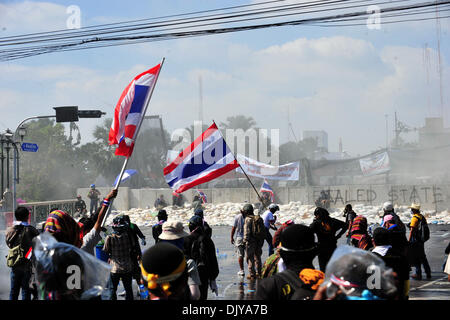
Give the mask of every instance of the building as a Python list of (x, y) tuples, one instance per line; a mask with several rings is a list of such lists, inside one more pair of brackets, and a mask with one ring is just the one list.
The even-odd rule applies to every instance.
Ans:
[(450, 128), (444, 128), (444, 123), (442, 117), (434, 117), (432, 118), (425, 118), (425, 126), (419, 129), (419, 147), (427, 149), (437, 147), (446, 146), (450, 144)]

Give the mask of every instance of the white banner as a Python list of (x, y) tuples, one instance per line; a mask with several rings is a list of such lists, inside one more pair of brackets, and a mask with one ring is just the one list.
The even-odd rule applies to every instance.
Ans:
[(380, 174), (383, 173), (390, 171), (390, 166), (389, 157), (386, 151), (385, 153), (378, 154), (371, 157), (360, 159), (360, 165), (362, 173), (367, 176)]
[[(299, 169), (300, 165), (299, 162), (294, 162), (279, 166), (274, 166), (263, 163), (246, 157), (238, 153), (237, 159), (241, 166), (245, 171), (248, 175), (252, 176), (266, 179), (271, 180), (290, 180), (297, 181), (299, 178)], [(242, 173), (241, 168), (237, 168), (236, 172)]]

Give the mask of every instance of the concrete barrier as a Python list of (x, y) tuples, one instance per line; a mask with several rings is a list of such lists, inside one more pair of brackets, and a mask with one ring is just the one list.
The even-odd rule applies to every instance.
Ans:
[[(450, 185), (346, 185), (344, 186), (321, 186), (299, 187), (285, 187), (273, 188), (280, 205), (294, 201), (304, 204), (313, 204), (323, 190), (330, 194), (331, 207), (342, 207), (346, 204), (380, 205), (384, 202), (390, 201), (397, 205), (409, 205), (413, 202), (419, 202), (425, 210), (443, 211), (450, 207)], [(162, 194), (168, 204), (172, 205), (172, 190), (167, 188), (153, 189), (131, 189), (127, 187), (120, 187), (118, 196), (113, 204), (115, 210), (128, 210), (132, 208), (152, 208), (157, 197)], [(252, 187), (247, 188), (225, 188), (201, 189), (207, 196), (209, 203), (220, 203), (231, 202), (240, 203), (249, 202), (254, 203), (259, 201)], [(197, 193), (194, 188), (182, 193), (189, 203)], [(76, 191), (84, 198), (89, 210), (89, 200), (86, 196), (90, 188), (81, 188)], [(98, 188), (103, 198), (111, 189), (109, 188)]]

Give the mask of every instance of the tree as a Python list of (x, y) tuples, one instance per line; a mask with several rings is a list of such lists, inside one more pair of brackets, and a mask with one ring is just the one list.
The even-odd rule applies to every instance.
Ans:
[(39, 144), (39, 148), (36, 153), (20, 152), (20, 180), (17, 186), (17, 196), (27, 200), (28, 202), (33, 201), (58, 200), (74, 197), (77, 186), (82, 185), (87, 176), (83, 163), (78, 160), (76, 151), (69, 141), (64, 132), (64, 126), (61, 124), (49, 119), (40, 119), (29, 124), (26, 140)]
[(235, 116), (231, 116), (226, 118), (227, 123), (221, 122), (220, 127), (223, 129), (243, 129), (245, 132), (249, 129), (254, 128), (256, 125), (256, 121), (251, 117), (247, 117), (243, 115), (239, 115)]

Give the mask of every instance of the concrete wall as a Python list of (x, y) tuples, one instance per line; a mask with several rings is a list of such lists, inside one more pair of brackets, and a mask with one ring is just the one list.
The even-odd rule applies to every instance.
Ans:
[[(323, 190), (330, 193), (331, 207), (341, 207), (348, 203), (355, 204), (359, 203), (367, 205), (379, 205), (386, 201), (391, 201), (397, 205), (409, 205), (413, 202), (420, 202), (423, 209), (441, 211), (450, 208), (450, 185), (344, 185), (346, 186), (312, 187), (298, 187), (294, 188), (286, 187), (274, 188), (278, 203), (283, 204), (298, 200), (304, 204), (313, 204)], [(153, 207), (154, 201), (162, 193), (168, 204), (172, 205), (172, 189), (131, 189), (127, 187), (120, 187), (118, 196), (114, 203), (114, 208), (120, 210), (127, 210), (131, 208), (140, 208)], [(258, 199), (252, 187), (248, 188), (227, 188), (201, 189), (207, 196), (210, 203), (234, 202), (239, 203), (247, 202), (256, 203)], [(191, 202), (195, 194), (197, 194), (196, 190), (190, 189), (182, 194), (187, 201)], [(87, 195), (89, 188), (83, 188), (77, 191), (90, 207)], [(111, 190), (106, 188), (99, 188), (102, 198)]]

